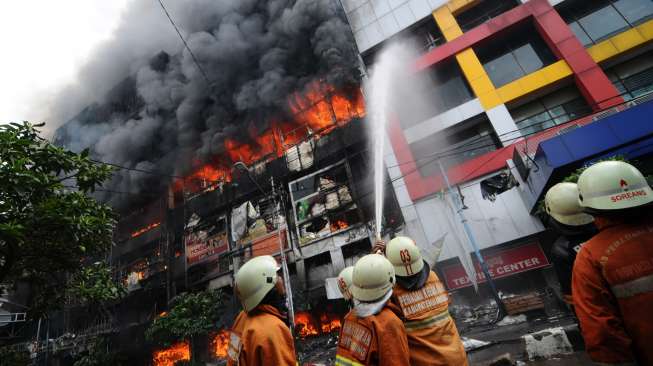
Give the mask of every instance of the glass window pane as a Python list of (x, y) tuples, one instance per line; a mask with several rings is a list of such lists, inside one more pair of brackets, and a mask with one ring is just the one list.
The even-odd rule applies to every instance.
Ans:
[(568, 120), (572, 120), (580, 118), (587, 115), (591, 113), (591, 109), (584, 99), (581, 98), (574, 100), (564, 104), (562, 106), (564, 109)]
[(617, 9), (631, 24), (635, 24), (645, 20), (649, 18), (653, 15), (653, 1), (649, 0), (617, 0), (614, 5)]
[(512, 53), (508, 53), (491, 61), (484, 64), (484, 67), (490, 78), (496, 87), (499, 87), (519, 78), (525, 75), (524, 74)]
[(584, 46), (586, 47), (594, 43), (592, 41), (587, 34), (578, 23), (579, 22), (573, 22), (569, 24), (569, 25), (571, 29), (583, 45)]
[(614, 7), (610, 5), (580, 19), (579, 22), (594, 42), (598, 41), (613, 34), (618, 32), (623, 29), (629, 27), (628, 24), (622, 16), (618, 13)]
[(543, 62), (540, 59), (533, 46), (529, 43), (520, 47), (513, 51), (515, 57), (525, 73), (528, 74), (537, 70), (538, 70), (544, 66)]

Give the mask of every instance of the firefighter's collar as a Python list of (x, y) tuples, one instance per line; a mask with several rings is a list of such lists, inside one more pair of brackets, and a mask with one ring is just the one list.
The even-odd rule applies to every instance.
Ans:
[(363, 318), (378, 314), (384, 307), (391, 297), (393, 292), (391, 289), (387, 294), (382, 297), (381, 299), (374, 302), (361, 302), (355, 299), (354, 300), (355, 305), (354, 309), (358, 317)]

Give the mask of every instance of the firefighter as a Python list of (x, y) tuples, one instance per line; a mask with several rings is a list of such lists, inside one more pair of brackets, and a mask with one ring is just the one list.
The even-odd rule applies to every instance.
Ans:
[(228, 353), (228, 365), (251, 366), (275, 365), (288, 366), (296, 366), (296, 359), (293, 339), (286, 321), (285, 289), (282, 278), (279, 274), (280, 267), (275, 259), (271, 256), (260, 256), (251, 259), (243, 265), (235, 275), (235, 291), (242, 305), (243, 309), (236, 319), (230, 334)]
[(369, 254), (358, 260), (354, 267), (352, 279), (351, 293), (354, 299), (355, 309), (346, 315), (340, 334), (336, 357), (335, 366), (361, 366), (365, 365), (384, 366), (410, 366), (407, 336), (402, 322), (398, 316), (399, 309), (389, 301), (395, 281), (395, 276), (393, 266), (384, 256), (377, 254)]
[(606, 365), (653, 365), (653, 348), (650, 343), (653, 338), (653, 220), (651, 216), (651, 204), (653, 200), (653, 192), (641, 172), (626, 162), (609, 161), (596, 163), (585, 170), (578, 179), (579, 202), (586, 212), (593, 215), (599, 232), (583, 246), (578, 254), (573, 268), (572, 291), (575, 307), (590, 358), (595, 362)]
[(393, 266), (396, 274), (396, 280), (391, 301), (401, 309), (401, 315), (407, 334), (410, 351), (410, 362), (412, 366), (441, 365), (468, 365), (466, 353), (455, 324), (448, 311), (449, 295), (437, 276), (422, 257), (419, 248), (411, 238), (403, 236), (397, 236), (390, 241), (385, 249), (386, 256)]
[(347, 302), (351, 309), (353, 303), (353, 299), (351, 294), (350, 287), (352, 283), (353, 266), (350, 266), (343, 269), (339, 274), (337, 279), (340, 292), (342, 293), (343, 297)]
[(573, 302), (571, 294), (571, 281), (573, 265), (577, 254), (583, 244), (597, 233), (593, 222), (594, 218), (584, 212), (578, 201), (578, 186), (574, 183), (565, 182), (556, 184), (548, 190), (545, 196), (545, 208), (548, 215), (550, 226), (560, 235), (554, 243), (552, 249), (552, 259), (561, 287), (564, 302), (573, 307)]

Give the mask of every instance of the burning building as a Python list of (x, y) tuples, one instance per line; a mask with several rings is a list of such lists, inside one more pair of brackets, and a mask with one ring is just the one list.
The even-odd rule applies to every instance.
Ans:
[[(126, 284), (130, 294), (113, 309), (113, 331), (121, 348), (138, 359), (152, 358), (152, 354), (144, 355), (145, 345), (137, 340), (149, 322), (167, 308), (171, 298), (184, 291), (219, 288), (230, 294), (235, 271), (250, 257), (265, 254), (278, 256), (283, 252), (288, 259), (289, 272), (298, 313), (299, 335), (328, 334), (338, 329), (345, 307), (325, 301), (329, 291), (325, 281), (370, 250), (373, 212), (372, 173), (364, 118), (366, 114), (356, 50), (342, 9), (337, 1), (311, 1), (301, 0), (208, 2), (195, 0), (187, 8), (172, 4), (170, 10), (185, 33), (189, 47), (163, 47), (132, 64), (128, 73), (97, 103), (89, 105), (55, 132), (55, 142), (73, 150), (89, 148), (93, 157), (116, 167), (113, 179), (97, 193), (99, 199), (112, 204), (121, 214), (110, 258), (118, 278)], [(187, 344), (153, 352), (157, 366), (186, 358)], [(403, 222), (392, 191), (388, 191), (386, 203), (386, 227), (390, 230)], [(207, 357), (222, 358), (224, 351), (224, 333), (220, 332), (207, 343)], [(239, 308), (234, 299), (231, 313), (223, 315), (233, 320)], [(135, 13), (152, 11), (135, 4)], [(64, 332), (65, 326), (52, 332)]]

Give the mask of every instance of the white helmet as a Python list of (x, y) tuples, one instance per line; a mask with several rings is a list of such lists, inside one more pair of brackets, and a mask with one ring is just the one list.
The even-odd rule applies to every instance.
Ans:
[(424, 266), (424, 262), (421, 255), (419, 247), (416, 244), (411, 238), (403, 236), (397, 236), (391, 240), (386, 247), (386, 256), (393, 266), (396, 274), (399, 276), (411, 276), (420, 273)]
[(278, 271), (280, 267), (274, 257), (266, 255), (252, 258), (239, 269), (235, 276), (235, 287), (236, 293), (241, 302), (244, 309), (248, 312), (258, 306), (271, 289), (275, 287), (278, 279)]
[(545, 196), (545, 206), (547, 214), (561, 224), (572, 226), (581, 226), (593, 222), (593, 217), (583, 212), (583, 208), (579, 204), (578, 200), (579, 194), (577, 184), (567, 182), (565, 183), (558, 183), (549, 189)]
[(383, 255), (377, 254), (369, 254), (359, 259), (353, 268), (351, 291), (354, 298), (360, 301), (369, 302), (377, 300), (383, 297), (394, 287), (395, 281), (395, 274), (393, 266)]
[(578, 179), (579, 203), (581, 207), (592, 210), (619, 210), (637, 207), (653, 202), (653, 192), (641, 172), (633, 166), (627, 163), (619, 161), (604, 161), (595, 164), (585, 169)]
[(352, 282), (352, 278), (354, 267), (350, 266), (345, 268), (339, 273), (338, 278), (338, 285), (341, 293), (346, 300), (351, 300), (352, 296), (350, 289)]

